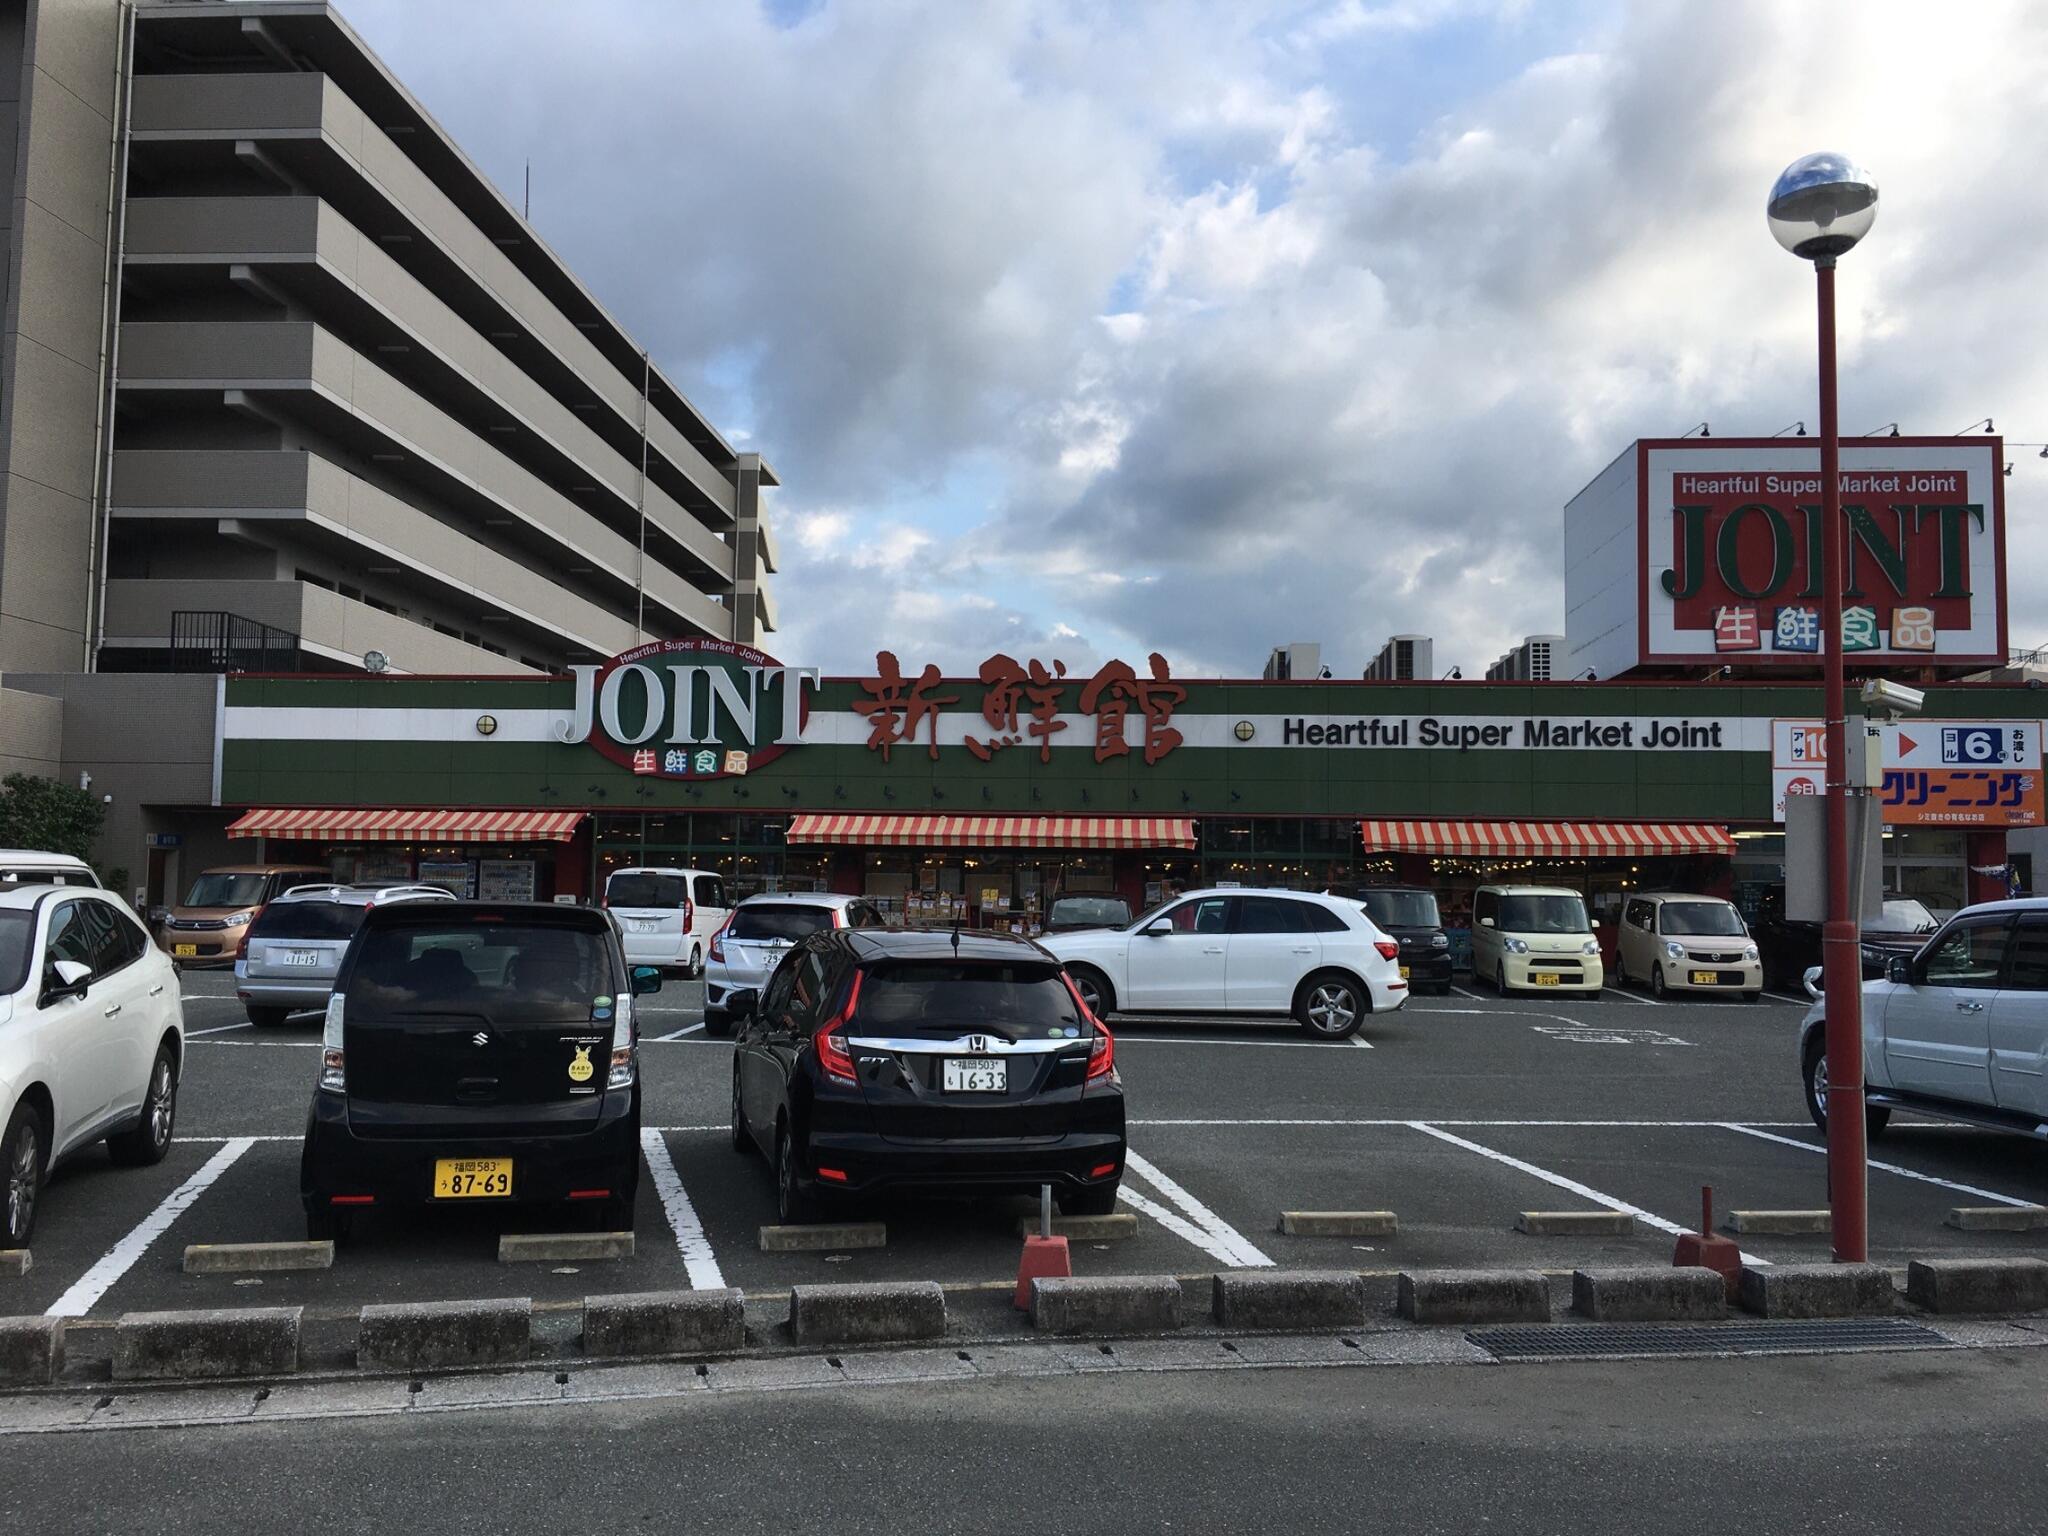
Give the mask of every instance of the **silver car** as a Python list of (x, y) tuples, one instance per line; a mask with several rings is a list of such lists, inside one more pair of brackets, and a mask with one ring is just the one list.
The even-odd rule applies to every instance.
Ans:
[(825, 893), (770, 893), (748, 897), (736, 906), (710, 943), (705, 964), (706, 999), (704, 1025), (706, 1035), (724, 1037), (731, 1035), (733, 1020), (724, 1003), (731, 993), (744, 989), (762, 989), (787, 950), (811, 933), (827, 927), (880, 928), (889, 926), (880, 911), (863, 897)]
[(439, 886), (369, 882), (295, 886), (268, 904), (250, 926), (234, 961), (238, 997), (257, 1028), (280, 1025), (291, 1013), (325, 1007), (345, 952), (366, 912), (373, 906), (400, 902), (455, 901), (453, 894)]

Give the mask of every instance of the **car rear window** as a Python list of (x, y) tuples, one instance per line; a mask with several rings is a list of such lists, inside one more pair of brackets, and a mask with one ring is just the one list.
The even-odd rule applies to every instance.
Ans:
[(642, 909), (681, 910), (687, 896), (686, 882), (682, 876), (645, 873), (622, 873), (612, 876), (607, 886), (606, 901), (609, 906)]
[(1441, 925), (1435, 895), (1426, 892), (1369, 891), (1361, 894), (1359, 900), (1376, 924), (1383, 928), (1392, 927), (1434, 928)]
[(833, 908), (795, 904), (745, 905), (735, 910), (728, 936), (738, 940), (778, 940), (797, 941), (812, 933), (833, 926)]
[(266, 907), (251, 926), (249, 934), (252, 939), (295, 939), (318, 940), (346, 939), (354, 935), (367, 909), (366, 905), (317, 900), (276, 902)]
[(483, 922), (427, 926), (407, 925), (373, 929), (361, 935), (345, 994), (349, 1021), (428, 1016), (474, 1016), (500, 1027), (543, 1026), (589, 1022), (595, 1009), (611, 1009), (617, 987), (603, 934), (559, 926)]
[(8, 994), (18, 990), (27, 980), (29, 958), (33, 945), (35, 920), (33, 912), (17, 910), (0, 911), (0, 994)]
[(859, 1027), (897, 1035), (954, 1034), (987, 1026), (1015, 1034), (1040, 1033), (1082, 1025), (1076, 1001), (1056, 967), (1047, 965), (940, 961), (902, 961), (882, 963), (864, 972), (854, 1020)]

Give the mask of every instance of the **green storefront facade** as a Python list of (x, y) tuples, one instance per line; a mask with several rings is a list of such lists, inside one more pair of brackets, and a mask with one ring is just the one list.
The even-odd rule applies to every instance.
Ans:
[[(1487, 876), (1570, 880), (1596, 897), (1668, 881), (1726, 889), (1772, 879), (1785, 725), (1818, 718), (1819, 688), (1758, 683), (1456, 683), (1155, 681), (1123, 669), (1120, 688), (1045, 672), (1006, 680), (796, 677), (713, 657), (716, 690), (662, 663), (708, 658), (671, 650), (609, 696), (591, 678), (228, 678), (220, 737), (219, 804), (240, 811), (401, 809), (422, 813), (413, 832), (369, 841), (343, 830), (264, 839), (265, 855), (327, 861), (338, 876), (448, 868), (533, 863), (532, 895), (587, 897), (608, 868), (639, 862), (719, 869), (739, 892), (783, 887), (867, 890), (918, 914), (1024, 923), (1058, 891), (1117, 891), (1135, 904), (1176, 889), (1223, 880), (1317, 887), (1374, 876), (1424, 880), (1459, 893)], [(1435, 851), (1385, 852), (1361, 824), (1394, 819), (1449, 823), (1681, 824), (1733, 833), (1735, 856), (1514, 857), (1504, 851), (1466, 853), (1454, 828)], [(1950, 907), (1990, 892), (1980, 872), (2004, 864), (2003, 829), (1951, 822), (1893, 827), (1887, 874)], [(1955, 684), (1930, 691), (1924, 721), (2008, 722), (2038, 732), (2042, 694), (2023, 686)], [(434, 815), (467, 809), (554, 812), (566, 841), (477, 843), (434, 834)], [(1093, 848), (1073, 828), (1158, 826), (1167, 818), (1177, 834)], [(983, 837), (994, 818), (1044, 818), (1044, 846), (1019, 846), (1015, 824)], [(593, 699), (618, 706), (585, 740), (564, 740)], [(909, 817), (950, 817), (942, 837), (908, 837)], [(660, 719), (654, 690), (673, 674), (677, 693)], [(2038, 808), (2038, 771), (2025, 795)]]

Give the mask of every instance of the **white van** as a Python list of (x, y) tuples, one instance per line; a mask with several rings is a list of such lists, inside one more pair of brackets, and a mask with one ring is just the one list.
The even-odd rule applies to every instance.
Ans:
[(83, 860), (67, 854), (30, 850), (0, 849), (0, 889), (29, 885), (50, 885), (99, 888), (101, 883)]
[(1513, 885), (1480, 886), (1474, 896), (1472, 936), (1474, 977), (1493, 983), (1503, 997), (1520, 987), (1568, 990), (1597, 995), (1605, 982), (1600, 947), (1582, 895), (1571, 889)]
[(631, 867), (614, 870), (607, 879), (602, 905), (612, 913), (621, 931), (625, 957), (629, 965), (649, 965), (681, 971), (692, 979), (702, 977), (707, 947), (730, 913), (722, 876), (711, 872), (675, 867)]

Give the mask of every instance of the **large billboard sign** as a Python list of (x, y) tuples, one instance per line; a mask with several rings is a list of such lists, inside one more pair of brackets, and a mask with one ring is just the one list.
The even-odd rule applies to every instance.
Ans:
[[(2022, 828), (2044, 825), (2042, 721), (1915, 719), (1881, 725), (1883, 783), (1876, 793), (1885, 824), (1904, 825)], [(1818, 795), (1826, 782), (1825, 732), (1821, 721), (1780, 719), (1773, 722), (1773, 776), (1776, 821), (1784, 822), (1788, 796)]]
[[(1817, 666), (1822, 650), (1821, 488), (1817, 447), (1809, 441), (1691, 439), (1638, 442), (1569, 504), (1566, 511), (1568, 648), (1572, 669), (1610, 677), (1631, 667), (1721, 663), (1743, 667)], [(2003, 664), (2006, 652), (2002, 439), (1989, 437), (1952, 439), (1884, 438), (1843, 442), (1841, 484), (1846, 553), (1844, 653), (1855, 667)]]
[(558, 739), (566, 743), (589, 742), (599, 752), (640, 775), (676, 779), (710, 779), (740, 776), (769, 762), (800, 742), (810, 703), (803, 690), (817, 687), (819, 669), (787, 667), (751, 647), (713, 639), (655, 641), (596, 664), (570, 666), (576, 687), (572, 718), (561, 723)]

